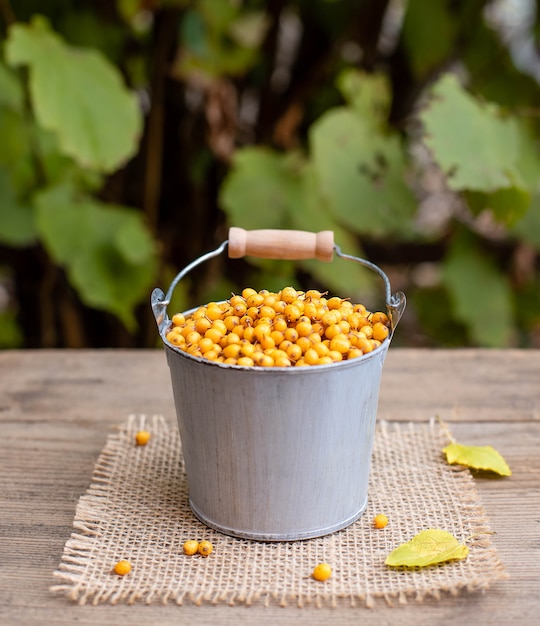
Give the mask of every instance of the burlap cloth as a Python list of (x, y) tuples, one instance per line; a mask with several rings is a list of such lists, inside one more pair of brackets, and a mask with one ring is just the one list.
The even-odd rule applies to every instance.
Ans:
[[(178, 431), (161, 416), (131, 416), (118, 432), (110, 436), (97, 462), (90, 487), (78, 502), (71, 538), (67, 541), (58, 570), (53, 574), (60, 582), (51, 589), (81, 603), (183, 602), (222, 604), (261, 604), (376, 607), (378, 597), (391, 604), (432, 597), (487, 588), (492, 581), (507, 577), (491, 541), (490, 530), (470, 470), (445, 463), (440, 449), (449, 441), (438, 423), (413, 424), (378, 423), (375, 438), (367, 510), (361, 518), (346, 529), (322, 538), (293, 542), (265, 543), (231, 538), (204, 526), (190, 511)], [(385, 556), (401, 543), (427, 527), (447, 530), (471, 547), (467, 559), (420, 569), (392, 569), (384, 565)], [(215, 551), (208, 557), (183, 555), (182, 546), (187, 539), (211, 540)], [(333, 568), (333, 576), (325, 582), (315, 581), (310, 574), (318, 562), (328, 562)], [(129, 559), (134, 569), (122, 578), (111, 571), (119, 559)], [(153, 434), (147, 446), (134, 446), (134, 434), (143, 427)], [(386, 529), (378, 530), (372, 526), (373, 516), (382, 512), (391, 519)]]

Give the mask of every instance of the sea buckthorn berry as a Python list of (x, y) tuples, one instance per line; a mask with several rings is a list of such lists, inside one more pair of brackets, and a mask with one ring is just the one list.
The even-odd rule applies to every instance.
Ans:
[(388, 337), (389, 333), (389, 329), (386, 325), (381, 322), (376, 322), (373, 326), (373, 332), (372, 337), (374, 340), (383, 341)]
[(233, 343), (235, 344), (230, 344), (223, 348), (223, 355), (226, 359), (230, 358), (234, 358), (235, 359), (240, 355), (241, 347), (239, 343)]
[(198, 553), (205, 557), (209, 555), (213, 552), (213, 546), (211, 542), (206, 540), (204, 540), (199, 543), (198, 548)]
[(129, 561), (125, 560), (119, 560), (115, 565), (113, 569), (114, 573), (115, 573), (120, 576), (123, 576), (129, 573), (132, 569), (132, 567)]
[(196, 331), (192, 331), (185, 337), (187, 345), (192, 345), (197, 344), (201, 338), (201, 334)]
[(140, 430), (136, 433), (135, 437), (136, 443), (139, 446), (143, 446), (147, 444), (151, 437), (151, 433), (145, 430)]
[[(257, 341), (261, 341), (265, 337), (270, 337), (271, 329), (271, 325), (264, 323), (258, 324), (255, 328), (254, 335)], [(274, 344), (275, 346), (275, 341)]]
[(360, 332), (361, 332), (367, 337), (365, 338), (371, 339), (373, 334), (373, 328), (368, 323), (360, 328)]
[(341, 326), (337, 323), (333, 323), (327, 327), (324, 333), (324, 335), (327, 339), (331, 339), (336, 336), (343, 333)]
[(311, 340), (307, 337), (299, 337), (296, 342), (297, 345), (299, 345), (304, 353), (310, 348), (311, 348), (312, 344)]
[(243, 301), (241, 302), (236, 302), (233, 306), (233, 312), (236, 316), (241, 317), (245, 314), (247, 310), (247, 306), (245, 302)]
[(328, 345), (327, 345), (321, 341), (317, 342), (315, 342), (312, 349), (317, 353), (319, 357), (326, 356), (330, 350)]
[(247, 308), (246, 315), (253, 319), (254, 321), (258, 319), (259, 317), (259, 308), (254, 306), (252, 306)]
[(288, 327), (284, 332), (285, 339), (290, 341), (294, 343), (298, 340), (299, 337), (298, 332), (295, 327)]
[(347, 353), (351, 347), (351, 343), (347, 337), (343, 334), (338, 334), (331, 339), (330, 344), (330, 351), (336, 351), (341, 353), (342, 355)]
[(259, 293), (255, 293), (247, 297), (246, 302), (248, 309), (252, 307), (261, 307), (264, 301), (264, 296)]
[(302, 313), (296, 304), (287, 304), (284, 310), (285, 319), (289, 322), (295, 322), (301, 317)]
[(305, 362), (309, 365), (314, 365), (318, 363), (319, 363), (319, 355), (314, 348), (310, 348), (305, 352), (304, 357)]
[(245, 303), (245, 299), (240, 295), (233, 294), (229, 300), (229, 304), (234, 307), (237, 304)]
[(276, 313), (275, 309), (271, 306), (263, 304), (260, 308), (259, 311), (259, 317), (262, 318), (267, 318), (271, 320), (275, 319)]
[(246, 367), (245, 366), (249, 367), (254, 365), (254, 362), (252, 358), (245, 356), (241, 356), (236, 360), (236, 364), (242, 366)]
[(389, 521), (387, 516), (383, 514), (379, 514), (374, 517), (373, 522), (374, 527), (378, 529), (381, 529), (386, 527)]
[(211, 303), (213, 304), (208, 305), (205, 317), (210, 320), (213, 321), (222, 319), (223, 313), (222, 309), (215, 303)]
[(257, 293), (257, 291), (251, 288), (246, 288), (242, 290), (242, 297), (247, 300), (248, 297)]
[(387, 326), (390, 324), (388, 316), (385, 313), (381, 312), (374, 312), (369, 316), (370, 322), (374, 325), (377, 323), (381, 323)]
[(212, 323), (210, 319), (206, 317), (201, 317), (196, 319), (195, 326), (195, 331), (202, 335), (212, 326)]
[(227, 316), (223, 319), (226, 328), (228, 332), (231, 332), (234, 328), (240, 324), (240, 317), (234, 314), (232, 314)]
[(347, 360), (354, 359), (352, 358), (357, 358), (363, 355), (363, 351), (359, 348), (352, 348), (348, 351), (347, 356)]
[(205, 317), (206, 315), (207, 308), (205, 307), (200, 307), (190, 316), (195, 320), (201, 317)]
[(174, 326), (182, 326), (185, 322), (185, 317), (184, 315), (180, 313), (175, 313), (172, 318), (172, 322)]
[(248, 367), (252, 364), (265, 367), (279, 367), (317, 365), (356, 358), (378, 348), (390, 334), (388, 316), (381, 312), (371, 313), (362, 305), (353, 305), (348, 299), (334, 296), (328, 298), (317, 290), (300, 291), (286, 286), (279, 293), (245, 288), (240, 295), (232, 294), (229, 300), (209, 303), (196, 309), (192, 314), (175, 314), (165, 338), (179, 349), (191, 355), (209, 360)]
[(220, 319), (215, 319), (212, 324), (212, 328), (214, 328), (218, 330), (222, 335), (226, 335), (227, 329), (225, 323)]
[[(275, 303), (278, 301), (278, 295), (274, 293), (268, 293), (264, 296), (263, 305), (264, 306), (268, 306), (274, 308)], [(275, 308), (274, 311), (275, 313)]]
[(179, 333), (171, 332), (167, 334), (167, 340), (174, 345), (179, 346), (183, 345), (185, 344), (185, 340), (184, 336)]
[(278, 356), (278, 357), (274, 359), (274, 366), (277, 367), (290, 367), (292, 364), (290, 359), (286, 357), (282, 356)]
[(195, 540), (187, 540), (183, 545), (183, 552), (187, 555), (191, 556), (197, 553), (199, 548), (199, 542)]
[(237, 333), (232, 332), (227, 335), (222, 337), (222, 339), (225, 345), (224, 348), (227, 345), (238, 344), (242, 342), (242, 340)]
[(256, 363), (260, 366), (267, 367), (273, 367), (275, 364), (274, 359), (270, 356), (266, 354), (262, 353), (259, 354), (261, 355), (258, 359)]
[(313, 331), (313, 328), (311, 323), (308, 319), (308, 321), (303, 320), (305, 321), (299, 321), (296, 325), (295, 327), (297, 331), (299, 336), (301, 337), (310, 335)]
[(339, 309), (342, 303), (342, 299), (338, 297), (331, 297), (327, 302), (328, 307), (330, 310)]
[(280, 331), (272, 330), (270, 334), (270, 337), (274, 340), (275, 344), (279, 346), (281, 343), (285, 341), (285, 337), (284, 332)]
[(219, 343), (224, 336), (224, 333), (220, 332), (217, 328), (210, 328), (205, 332), (204, 337), (207, 338), (211, 339), (213, 343)]
[(204, 337), (200, 339), (198, 346), (199, 348), (203, 354), (207, 352), (212, 349), (215, 344), (214, 343), (211, 338), (206, 337)]
[[(286, 352), (288, 356), (291, 360), (296, 361), (301, 358), (302, 354), (303, 354), (302, 351), (301, 347), (296, 344), (291, 343), (288, 347), (287, 346)], [(283, 349), (282, 344), (280, 344), (280, 349)]]
[(313, 302), (306, 302), (304, 306), (304, 315), (308, 317), (311, 320), (315, 320), (317, 319), (318, 307), (317, 303)]
[(280, 296), (281, 300), (282, 300), (288, 304), (289, 304), (293, 302), (298, 298), (298, 294), (296, 290), (292, 287), (285, 287), (285, 288), (281, 290)]
[(319, 563), (314, 569), (312, 573), (313, 578), (318, 581), (324, 581), (330, 578), (332, 574), (332, 569), (330, 565), (326, 563)]

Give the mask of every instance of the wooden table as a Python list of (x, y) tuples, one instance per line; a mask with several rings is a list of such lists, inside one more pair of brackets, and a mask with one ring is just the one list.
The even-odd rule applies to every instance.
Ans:
[(88, 624), (107, 626), (118, 623), (159, 625), (322, 624), (424, 625), (489, 624), (521, 626), (540, 622), (540, 351), (422, 350), (391, 348), (383, 375), (378, 418), (394, 421), (427, 421), (436, 414), (449, 424), (454, 436), (462, 443), (494, 446), (504, 455), (514, 474), (505, 480), (475, 479), (495, 535), (492, 539), (511, 578), (492, 585), (487, 591), (392, 607), (379, 603), (376, 609), (352, 608), (339, 609), (153, 605), (117, 606), (79, 606), (49, 592), (53, 571), (59, 564), (65, 541), (69, 537), (77, 500), (88, 487), (95, 462), (109, 434), (131, 413), (160, 413), (172, 421), (175, 416), (169, 373), (163, 351), (0, 351), (0, 625)]

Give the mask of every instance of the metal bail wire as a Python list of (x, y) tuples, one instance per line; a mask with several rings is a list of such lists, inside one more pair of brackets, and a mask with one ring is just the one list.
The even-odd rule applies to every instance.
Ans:
[[(159, 287), (153, 290), (151, 298), (151, 305), (160, 333), (168, 323), (166, 308), (170, 303), (174, 290), (179, 282), (193, 269), (206, 261), (221, 254), (229, 244), (227, 239), (214, 250), (202, 255), (193, 261), (177, 274), (171, 283), (166, 294)], [(406, 306), (406, 295), (401, 291), (392, 294), (390, 282), (384, 271), (376, 265), (368, 260), (343, 253), (339, 247), (334, 243), (334, 250), (337, 257), (354, 261), (370, 269), (379, 275), (383, 281), (385, 289), (385, 298), (388, 314), (393, 332), (402, 316)]]

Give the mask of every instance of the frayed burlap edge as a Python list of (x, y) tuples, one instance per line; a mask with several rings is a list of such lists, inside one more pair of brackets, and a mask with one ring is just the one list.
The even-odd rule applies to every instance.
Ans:
[[(434, 420), (427, 424), (399, 424), (382, 422), (377, 425), (370, 478), (368, 509), (356, 523), (330, 536), (305, 541), (266, 543), (232, 538), (207, 528), (190, 511), (178, 432), (161, 416), (132, 415), (116, 434), (110, 436), (96, 464), (89, 489), (77, 505), (71, 538), (66, 543), (60, 565), (53, 575), (60, 581), (50, 589), (79, 603), (165, 603), (272, 605), (303, 607), (376, 606), (379, 599), (392, 606), (483, 590), (507, 575), (491, 541), (491, 529), (469, 469), (446, 465), (440, 451), (447, 442), (445, 431)], [(461, 541), (466, 541), (471, 551), (466, 559), (427, 568), (404, 570), (386, 567), (383, 561), (391, 550), (425, 528), (441, 528), (453, 533)], [(216, 546), (210, 558), (184, 556), (181, 545), (188, 538), (209, 539)], [(313, 567), (322, 560), (331, 563), (334, 570), (332, 578), (321, 584), (310, 576)], [(115, 562), (126, 557), (133, 565), (132, 573), (122, 578), (111, 572)], [(134, 445), (135, 432), (143, 427), (153, 433), (150, 443), (143, 447)], [(389, 516), (390, 524), (381, 531), (373, 528), (371, 519), (381, 511)]]

